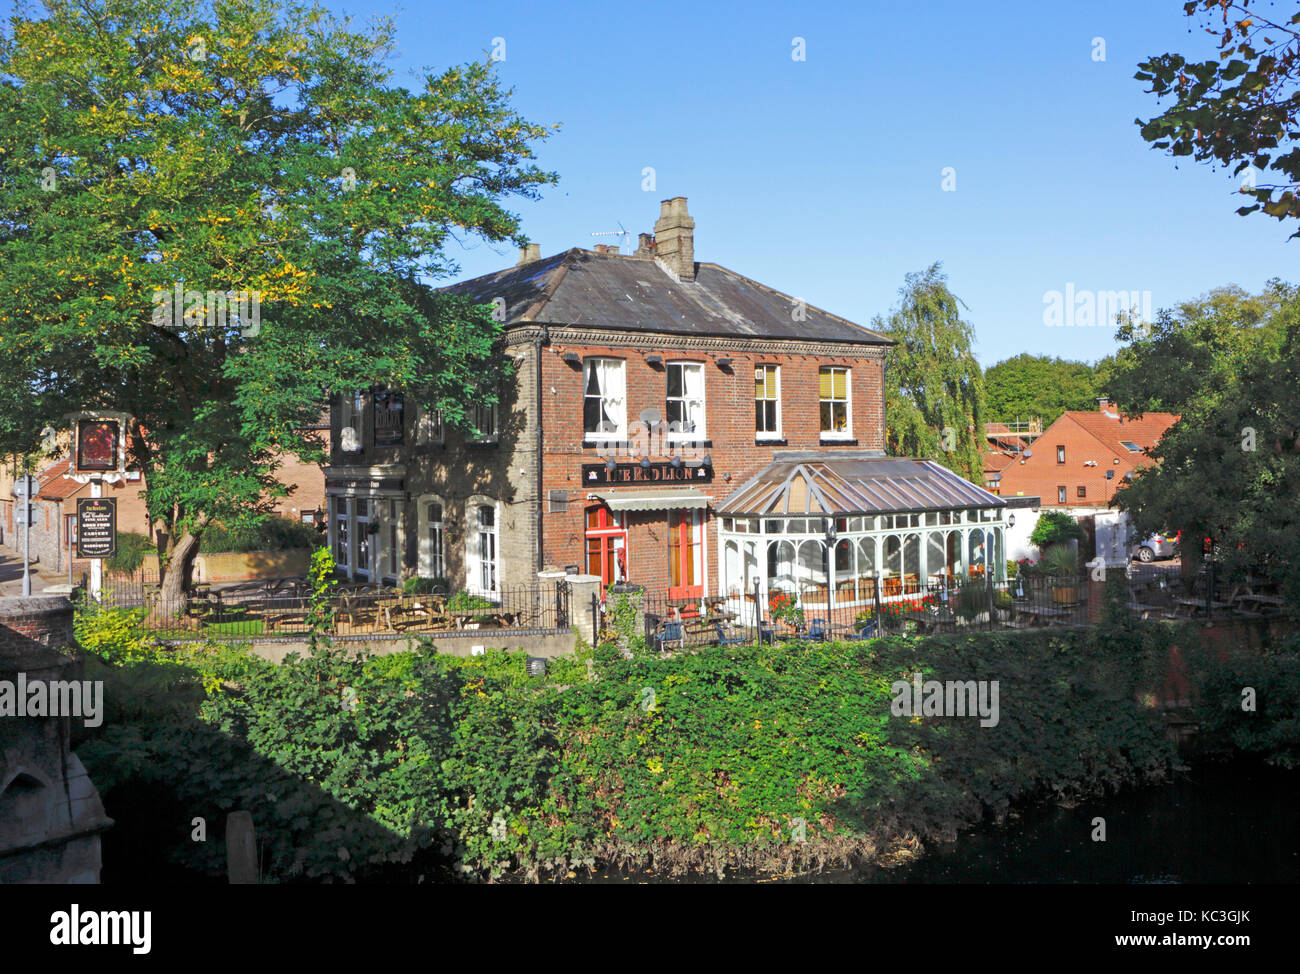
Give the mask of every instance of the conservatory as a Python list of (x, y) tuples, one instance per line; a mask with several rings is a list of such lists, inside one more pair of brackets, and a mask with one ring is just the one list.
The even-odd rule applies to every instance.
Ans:
[(738, 618), (747, 619), (778, 590), (795, 594), (804, 609), (827, 612), (912, 597), (928, 591), (942, 591), (970, 577), (1005, 580), (1005, 501), (934, 462), (847, 451), (843, 453), (783, 453), (718, 507), (720, 591), (728, 596), (727, 606)]

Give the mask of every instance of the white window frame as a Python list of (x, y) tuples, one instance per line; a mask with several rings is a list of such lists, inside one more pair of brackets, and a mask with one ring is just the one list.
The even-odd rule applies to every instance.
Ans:
[[(368, 581), (374, 579), (376, 564), (376, 545), (372, 544), (368, 529), (373, 518), (371, 505), (376, 503), (376, 499), (368, 496), (357, 496), (350, 498), (350, 552), (354, 576), (365, 577)], [(361, 516), (357, 509), (360, 501), (366, 502), (366, 516)], [(366, 555), (366, 567), (362, 568), (360, 564), (363, 541)]]
[[(466, 509), (466, 535), (465, 558), (467, 584), (465, 590), (471, 594), (487, 597), (499, 597), (503, 582), (501, 568), (501, 503), (485, 496), (474, 496), (468, 501)], [(494, 539), (491, 570), (495, 588), (489, 589), (481, 585), (483, 569), (478, 516), (481, 507), (490, 507), (493, 512), (493, 530), (491, 535)]]
[(477, 431), (478, 427), (475, 421), (475, 416), (482, 410), (490, 410), (491, 424), (491, 432), (486, 434), (471, 433), (468, 437), (468, 442), (479, 443), (494, 443), (499, 441), (499, 415), (497, 403), (493, 403), (489, 406), (475, 404), (470, 407), (467, 419), (468, 423)]
[[(346, 453), (362, 451), (364, 426), (365, 397), (363, 391), (355, 390), (349, 393), (341, 393), (340, 426), (340, 451)], [(355, 439), (349, 448), (344, 431), (352, 427)]]
[[(335, 557), (336, 567), (344, 572), (348, 577), (352, 577), (353, 549), (355, 534), (351, 522), (351, 498), (344, 495), (337, 495), (330, 498), (331, 508), (330, 512), (329, 539), (331, 550)], [(340, 524), (345, 535), (344, 542), (343, 559), (339, 558), (338, 546)]]
[(755, 394), (755, 403), (776, 401), (776, 431), (761, 430), (757, 429), (757, 413), (756, 413), (755, 436), (756, 440), (778, 440), (783, 438), (782, 398), (781, 381), (781, 369), (778, 364), (768, 363), (757, 363), (755, 367), (755, 372), (770, 369), (775, 371), (775, 400), (765, 398), (760, 400)]
[[(853, 438), (852, 407), (852, 370), (849, 366), (835, 365), (823, 365), (818, 367), (818, 390), (819, 438), (823, 440), (848, 440)], [(835, 403), (843, 402), (845, 411), (845, 430), (827, 430), (821, 429), (821, 405), (826, 402)], [(843, 400), (822, 398), (820, 388), (822, 371), (832, 371), (832, 388), (833, 386), (833, 372), (843, 372), (845, 376), (845, 396)]]
[[(421, 495), (418, 501), (418, 524), (419, 532), (417, 570), (420, 577), (447, 577), (447, 535), (446, 531), (448, 511), (445, 501), (440, 495), (432, 494)], [(434, 523), (439, 526), (439, 539), (440, 549), (435, 555), (429, 534)], [(428, 507), (433, 504), (440, 505), (440, 521), (430, 522), (428, 515)]]
[(403, 558), (402, 505), (397, 499), (390, 497), (372, 498), (372, 502), (379, 505), (380, 532), (375, 536), (381, 540), (378, 546), (379, 556), (376, 566), (378, 579), (383, 580), (391, 578), (396, 582), (401, 576)]
[[(665, 419), (669, 414), (666, 404), (675, 401), (680, 401), (684, 404), (683, 413), (693, 414), (694, 410), (689, 410), (685, 404), (694, 404), (698, 406), (698, 420), (695, 424), (695, 429), (688, 432), (667, 430), (664, 438), (669, 442), (683, 442), (702, 441), (707, 439), (707, 407), (706, 374), (704, 363), (692, 361), (674, 361), (666, 363), (665, 374)], [(667, 377), (673, 368), (682, 368), (682, 394), (678, 396), (669, 396), (667, 390)], [(689, 370), (698, 370), (699, 380), (699, 389), (698, 396), (692, 396), (687, 393), (686, 376)]]
[[(583, 362), (583, 411), (584, 441), (615, 441), (625, 439), (627, 435), (626, 401), (626, 360), (610, 357), (591, 357)], [(597, 398), (586, 393), (593, 370), (597, 374), (602, 412), (614, 417), (616, 429), (612, 431), (586, 431), (586, 400)], [(617, 381), (611, 384), (608, 380), (617, 375)]]

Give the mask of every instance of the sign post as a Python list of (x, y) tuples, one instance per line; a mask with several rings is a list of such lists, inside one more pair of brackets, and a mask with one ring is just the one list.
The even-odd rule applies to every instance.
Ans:
[(14, 483), (13, 490), (14, 498), (24, 498), (23, 532), (24, 536), (24, 564), (22, 580), (22, 593), (24, 597), (31, 595), (30, 554), (30, 530), (32, 519), (32, 511), (31, 507), (32, 497), (37, 488), (35, 478), (30, 476), (30, 458), (24, 458), (24, 475), (22, 479)]
[(101, 598), (103, 575), (103, 560), (116, 554), (117, 499), (105, 499), (102, 495), (103, 482), (119, 483), (126, 479), (125, 462), (125, 434), (131, 418), (126, 414), (107, 412), (83, 412), (68, 415), (74, 433), (71, 472), (63, 475), (79, 482), (90, 484), (90, 497), (77, 499), (77, 556), (90, 561), (90, 596), (97, 601)]

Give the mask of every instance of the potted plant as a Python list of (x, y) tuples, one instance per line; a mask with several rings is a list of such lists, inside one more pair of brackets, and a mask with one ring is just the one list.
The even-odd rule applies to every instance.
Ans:
[(769, 600), (769, 611), (770, 617), (774, 623), (782, 623), (797, 631), (803, 627), (804, 621), (804, 614), (802, 608), (798, 606), (797, 597), (793, 594), (778, 590), (771, 593)]
[(1079, 601), (1077, 584), (1079, 572), (1079, 564), (1077, 551), (1067, 543), (1058, 543), (1048, 547), (1044, 552), (1040, 565), (1045, 574), (1053, 578), (1053, 601), (1062, 604), (1073, 604)]

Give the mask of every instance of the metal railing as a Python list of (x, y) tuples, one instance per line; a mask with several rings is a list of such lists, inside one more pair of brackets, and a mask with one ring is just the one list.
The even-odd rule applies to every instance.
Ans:
[(105, 588), (100, 604), (105, 607), (136, 609), (146, 629), (170, 637), (241, 640), (306, 636), (313, 631), (313, 615), (320, 615), (320, 631), (331, 636), (414, 635), (480, 630), (565, 630), (569, 625), (569, 591), (566, 583), (513, 587), (485, 597), (462, 593), (407, 594), (398, 589), (369, 586), (340, 586), (316, 611), (304, 579), (276, 579), (198, 591), (173, 602), (160, 599), (156, 590)]
[[(878, 593), (871, 579), (840, 581), (832, 594), (825, 585), (787, 585), (771, 593), (765, 606), (757, 591), (691, 599), (671, 599), (649, 592), (643, 600), (647, 644), (662, 649), (747, 642), (769, 643), (789, 639), (820, 641), (849, 640), (904, 633), (921, 635), (1095, 624), (1106, 617), (1103, 605), (1090, 605), (1090, 599), (1106, 599), (1104, 586), (1093, 585), (1089, 574), (1063, 577), (1023, 576), (1004, 581), (954, 577), (924, 584), (885, 579)], [(1120, 568), (1124, 609), (1133, 618), (1219, 618), (1274, 614), (1283, 611), (1282, 600), (1274, 594), (1232, 595), (1225, 583), (1215, 590), (1213, 576), (1204, 572), (1189, 584), (1175, 571), (1151, 571), (1145, 566), (1130, 577)]]

